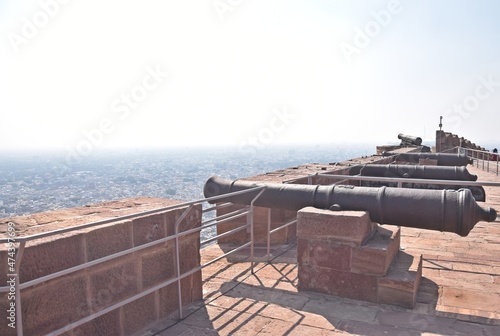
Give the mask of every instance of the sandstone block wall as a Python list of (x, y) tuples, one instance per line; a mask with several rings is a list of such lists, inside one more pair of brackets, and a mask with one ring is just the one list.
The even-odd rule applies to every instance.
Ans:
[[(24, 289), (21, 293), (24, 335), (43, 335), (101, 310), (161, 283), (175, 276), (175, 241), (171, 240), (125, 256), (93, 266), (83, 270)], [(173, 235), (175, 222), (186, 208), (180, 208), (159, 213), (116, 222), (74, 232), (34, 240), (27, 243), (19, 275), (21, 283), (28, 281), (121, 251)], [(65, 333), (65, 335), (130, 335), (139, 331), (178, 309), (178, 300), (177, 283), (170, 285), (110, 312), (92, 321)], [(200, 265), (200, 245), (199, 232), (180, 238), (180, 268), (183, 273)], [(182, 299), (184, 307), (194, 301), (202, 298), (202, 288), (201, 271), (182, 279)], [(201, 226), (201, 205), (193, 209), (180, 225), (180, 232)], [(0, 252), (0, 283), (6, 284), (6, 252), (4, 246)], [(15, 330), (0, 322), (0, 335), (15, 335)], [(0, 298), (0, 309), (4, 317), (8, 304), (7, 297), (3, 294)]]
[[(268, 220), (268, 211), (271, 210), (271, 230), (289, 222), (296, 218), (296, 212), (279, 209), (270, 209), (262, 207), (254, 207), (254, 238), (256, 244), (267, 244)], [(296, 223), (276, 232), (271, 235), (271, 244), (285, 244), (296, 238)], [(218, 244), (228, 243), (241, 244), (250, 241), (250, 231), (245, 229), (235, 233), (218, 239)], [(217, 225), (217, 234), (221, 234), (246, 224), (246, 215), (221, 224)], [(223, 215), (244, 208), (240, 205), (231, 205), (231, 206), (217, 210), (217, 216)]]

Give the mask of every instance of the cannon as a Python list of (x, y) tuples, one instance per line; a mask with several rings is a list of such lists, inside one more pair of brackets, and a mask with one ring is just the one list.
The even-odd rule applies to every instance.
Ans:
[(352, 167), (349, 172), (350, 175), (372, 176), (387, 177), (410, 178), (425, 179), (448, 180), (477, 181), (477, 175), (470, 174), (466, 167), (460, 166), (440, 166), (418, 165), (406, 165), (390, 164), (386, 165), (378, 164), (368, 164)]
[(401, 140), (401, 146), (409, 146), (407, 145), (414, 146), (421, 146), (422, 142), (422, 138), (409, 135), (407, 135), (400, 133), (397, 138)]
[(403, 153), (385, 152), (381, 155), (386, 156), (396, 156), (394, 161), (400, 162), (402, 161), (414, 164), (418, 164), (420, 159), (430, 159), (437, 160), (437, 166), (466, 166), (474, 161), (464, 154), (438, 153)]
[[(307, 206), (311, 206), (322, 209), (366, 211), (370, 214), (371, 220), (380, 224), (389, 224), (417, 228), (457, 233), (462, 236), (466, 236), (478, 221), (495, 221), (497, 214), (494, 209), (481, 207), (476, 203), (469, 189), (451, 190), (427, 190), (383, 187), (375, 188), (337, 185), (333, 186), (309, 185), (298, 184), (260, 183), (238, 180), (232, 181), (219, 178), (214, 176), (207, 180), (204, 187), (204, 195), (208, 198), (262, 186), (266, 188), (255, 201), (254, 205), (263, 207), (284, 209), (296, 211)], [(247, 193), (220, 199), (212, 202), (231, 202), (235, 204), (249, 205), (261, 190), (247, 191)]]
[[(391, 164), (387, 165), (371, 164), (356, 166), (350, 169), (349, 174), (354, 175), (381, 177), (408, 178), (417, 179), (452, 180), (471, 181), (477, 181), (477, 175), (470, 174), (466, 167), (460, 166), (439, 166), (417, 165), (405, 165)], [(466, 188), (470, 189), (475, 200), (483, 202), (487, 200), (484, 188), (481, 186), (462, 186), (442, 184), (430, 184), (423, 181), (420, 183), (404, 183), (402, 186), (406, 188), (427, 189), (453, 189), (457, 190), (461, 188)], [(369, 181), (361, 181), (359, 185), (373, 187), (386, 186), (397, 187), (397, 183), (393, 182)]]

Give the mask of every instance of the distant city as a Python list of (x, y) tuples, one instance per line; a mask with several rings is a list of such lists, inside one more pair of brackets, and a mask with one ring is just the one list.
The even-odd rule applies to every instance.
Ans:
[(57, 209), (76, 207), (106, 201), (139, 196), (148, 196), (188, 201), (203, 198), (202, 192), (204, 183), (210, 176), (215, 175), (230, 179), (240, 178), (307, 163), (329, 163), (375, 153), (375, 145), (352, 145), (348, 146), (330, 145), (291, 148), (277, 147), (245, 152), (233, 149), (133, 150), (119, 150), (100, 153), (72, 162), (68, 165), (63, 154), (45, 153), (30, 154), (24, 153), (0, 153), (0, 217), (18, 216)]

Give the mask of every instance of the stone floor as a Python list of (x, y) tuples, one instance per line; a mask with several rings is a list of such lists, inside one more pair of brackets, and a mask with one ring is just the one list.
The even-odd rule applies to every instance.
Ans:
[[(297, 292), (296, 245), (273, 247), (271, 263), (257, 262), (253, 275), (249, 269), (250, 263), (244, 254), (222, 260), (204, 269), (204, 301), (184, 310), (184, 318), (180, 321), (175, 315), (148, 331), (143, 335), (300, 335), (402, 335), (473, 335), (496, 336), (500, 334), (500, 219), (493, 223), (479, 222), (466, 238), (452, 234), (406, 228), (402, 228), (402, 248), (409, 252), (416, 251), (423, 254), (423, 278), (414, 310), (388, 305), (382, 305), (347, 299), (310, 292)], [(485, 187), (487, 198), (486, 205), (500, 210), (500, 188)], [(223, 253), (220, 246), (212, 245), (202, 251), (202, 260), (207, 261)], [(480, 175), (478, 181), (500, 181), (497, 175), (469, 167), (469, 172)], [(256, 248), (256, 254), (261, 257), (266, 253), (264, 248)]]

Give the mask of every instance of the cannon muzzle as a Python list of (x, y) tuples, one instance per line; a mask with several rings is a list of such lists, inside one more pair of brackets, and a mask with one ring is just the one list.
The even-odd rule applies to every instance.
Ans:
[[(208, 198), (262, 186), (267, 186), (265, 190), (253, 205), (264, 207), (285, 209), (297, 211), (302, 208), (309, 206), (324, 209), (334, 208), (344, 210), (367, 211), (373, 221), (382, 224), (388, 224), (456, 233), (462, 236), (467, 236), (476, 223), (480, 221), (486, 221), (491, 222), (496, 220), (497, 213), (494, 209), (481, 207), (476, 203), (469, 189), (451, 190), (426, 190), (383, 187), (375, 188), (368, 187), (307, 185), (299, 184), (259, 183), (241, 180), (229, 181), (214, 176), (207, 181), (204, 188), (204, 195)], [(249, 205), (261, 190), (234, 196), (230, 196), (217, 202), (226, 201), (238, 204)]]

